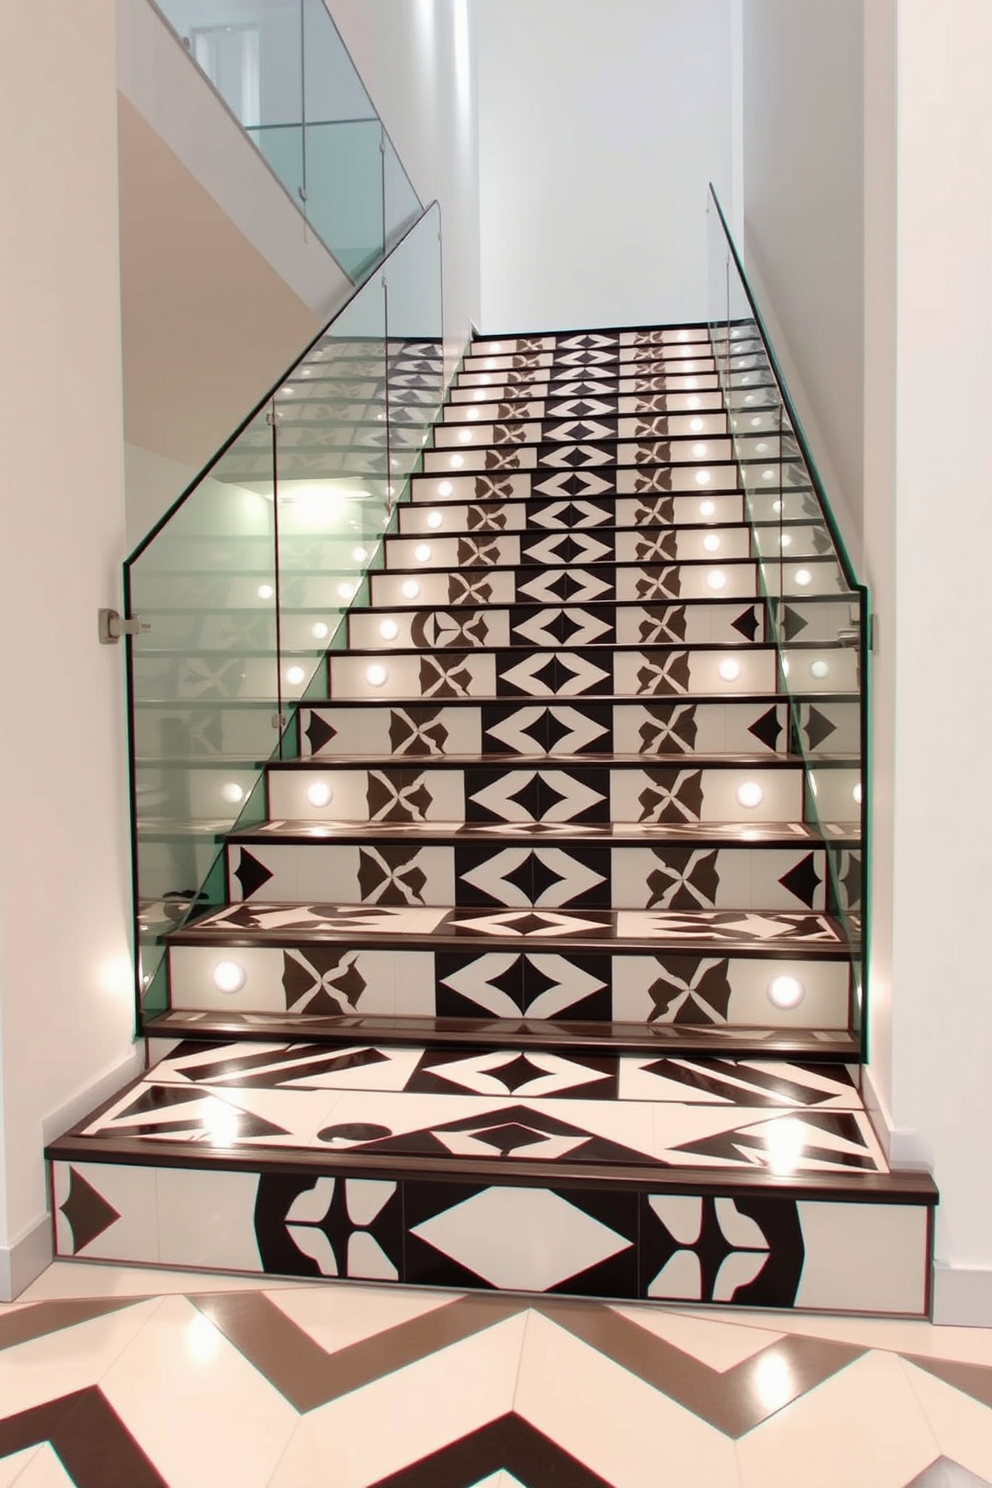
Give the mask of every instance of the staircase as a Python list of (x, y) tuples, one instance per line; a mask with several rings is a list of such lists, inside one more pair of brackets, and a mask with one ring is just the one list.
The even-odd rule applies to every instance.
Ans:
[[(300, 756), (268, 765), (264, 818), (226, 836), (227, 901), (167, 936), (168, 1007), (145, 1024), (156, 1063), (137, 1082), (50, 1147), (59, 1255), (241, 1272), (741, 1306), (920, 1315), (928, 1310), (935, 1188), (926, 1174), (890, 1171), (861, 1097), (857, 944), (860, 884), (858, 655), (841, 640), (849, 602), (800, 491), (785, 493), (781, 475), (745, 503), (746, 460), (782, 467), (793, 453), (785, 433), (732, 438), (709, 333), (700, 327), (476, 340), (465, 360), (368, 594), (349, 616), (347, 649), (327, 653), (321, 691), (299, 705)], [(758, 576), (766, 536), (782, 540), (782, 502), (792, 501), (781, 592), (801, 596), (787, 694)], [(800, 748), (816, 763), (814, 814)]]

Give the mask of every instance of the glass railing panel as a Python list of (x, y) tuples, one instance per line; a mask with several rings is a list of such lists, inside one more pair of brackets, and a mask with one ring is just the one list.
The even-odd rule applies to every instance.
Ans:
[(246, 128), (246, 131), (275, 174), (294, 198), (302, 210), (305, 204), (304, 130), (302, 124), (273, 124)]
[(272, 719), (279, 711), (276, 605), (277, 579), (274, 509), (273, 430), (264, 413), (255, 418), (202, 478), (192, 494), (128, 566), (128, 613), (139, 616), (149, 629), (130, 640), (129, 662), (132, 717), (136, 887), (141, 985), (150, 986), (161, 958), (160, 935), (204, 902), (199, 896), (218, 852), (218, 837), (236, 822), (277, 737)]
[(378, 121), (377, 112), (357, 70), (331, 18), (324, 0), (302, 0), (303, 56), (303, 85), (306, 120), (332, 122)]
[[(710, 280), (714, 295), (710, 326), (757, 569), (759, 591), (765, 601), (769, 635), (777, 649), (780, 690), (788, 701), (791, 752), (802, 762), (805, 782), (805, 821), (823, 838), (827, 869), (826, 904), (837, 919), (851, 959), (851, 1028), (864, 1029), (863, 949), (866, 923), (865, 883), (868, 778), (865, 757), (869, 652), (867, 591), (856, 579), (748, 286), (724, 219), (710, 198)], [(729, 276), (725, 291), (718, 278), (721, 265)]]
[(445, 393), (441, 264), (440, 209), (435, 203), (406, 237), (389, 262), (385, 273), (388, 339), (388, 377), (390, 473), (399, 500), (405, 495), (409, 477), (420, 468), (422, 451), (441, 408)]
[(157, 7), (307, 218), (309, 224), (355, 283), (361, 283), (420, 216), (423, 208), (323, 0), (153, 0)]
[[(264, 773), (268, 760), (300, 752), (300, 702), (328, 695), (327, 655), (346, 644), (348, 606), (368, 596), (368, 574), (382, 564), (382, 542), (442, 396), (439, 214), (437, 206), (353, 298), (138, 550), (125, 568), (126, 612), (149, 627), (128, 639), (134, 814), (135, 890), (141, 1009), (149, 1015), (165, 1007), (164, 938), (170, 930), (228, 898), (222, 839), (233, 826), (255, 824), (266, 817)], [(395, 337), (388, 335), (386, 280), (391, 281)]]
[(383, 131), (383, 209), (384, 233), (387, 251), (395, 245), (418, 219), (423, 209), (420, 200), (388, 135)]
[(386, 327), (386, 298), (378, 274), (355, 296), (276, 395), (277, 441), (277, 498), (281, 683), (284, 700), (290, 705), (312, 692), (328, 696), (324, 663), (328, 650), (344, 642), (347, 609), (356, 598), (364, 597), (366, 577), (390, 519), (393, 485), (389, 474)]
[(306, 190), (306, 216), (316, 232), (354, 282), (361, 282), (383, 257), (383, 158), (381, 150), (382, 129), (377, 120), (333, 122), (309, 118), (303, 130)]
[(153, 0), (158, 9), (180, 37), (184, 46), (246, 130), (271, 125), (301, 124), (303, 120), (303, 14), (301, 0)]

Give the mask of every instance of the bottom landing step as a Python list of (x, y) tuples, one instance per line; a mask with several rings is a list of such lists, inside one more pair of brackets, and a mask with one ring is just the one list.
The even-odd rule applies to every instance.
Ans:
[(857, 1068), (804, 1063), (561, 1054), (535, 1050), (186, 1042), (49, 1148), (58, 1256), (274, 1276), (298, 1276), (746, 1307), (918, 1316), (928, 1313), (935, 1189), (927, 1174), (889, 1171), (857, 1089)]

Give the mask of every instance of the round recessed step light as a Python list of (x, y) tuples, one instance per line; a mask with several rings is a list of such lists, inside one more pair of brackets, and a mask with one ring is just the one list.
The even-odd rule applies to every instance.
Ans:
[(225, 961), (215, 965), (212, 974), (213, 984), (219, 992), (229, 995), (237, 994), (246, 985), (247, 975), (245, 968), (241, 964), (231, 961)]
[(738, 804), (745, 809), (754, 809), (760, 805), (764, 798), (764, 792), (761, 786), (755, 781), (745, 781), (737, 789), (735, 794)]
[(773, 979), (768, 988), (769, 999), (775, 1007), (785, 1010), (795, 1008), (802, 1002), (805, 995), (805, 989), (803, 983), (794, 976), (783, 975)]

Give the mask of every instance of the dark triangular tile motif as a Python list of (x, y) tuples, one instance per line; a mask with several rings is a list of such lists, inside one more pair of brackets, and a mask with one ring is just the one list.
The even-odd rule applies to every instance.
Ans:
[(69, 1167), (69, 1193), (59, 1209), (69, 1226), (72, 1237), (72, 1253), (77, 1254), (84, 1250), (109, 1229), (121, 1217), (118, 1212), (75, 1168)]

